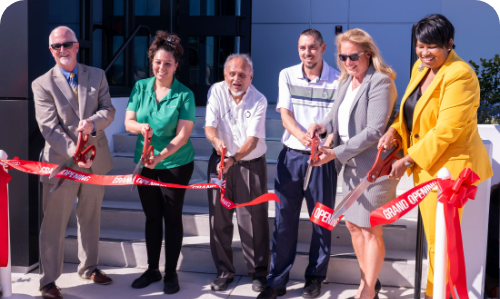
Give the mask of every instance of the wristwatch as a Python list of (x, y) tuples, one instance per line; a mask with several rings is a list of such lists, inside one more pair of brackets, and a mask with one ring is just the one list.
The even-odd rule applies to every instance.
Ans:
[(413, 168), (414, 164), (414, 162), (410, 162), (404, 158), (403, 158), (405, 166), (408, 168)]
[(233, 164), (236, 164), (237, 161), (235, 157), (233, 156), (228, 157), (231, 158), (233, 160)]

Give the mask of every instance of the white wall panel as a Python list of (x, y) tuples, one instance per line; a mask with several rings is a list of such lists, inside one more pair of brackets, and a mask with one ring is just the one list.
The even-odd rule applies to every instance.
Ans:
[(278, 82), (279, 72), (285, 68), (300, 63), (300, 59), (298, 55), (298, 39), (301, 32), (309, 27), (309, 24), (252, 24), (252, 48), (251, 50), (254, 67), (253, 85), (266, 96), (269, 103), (276, 103), (278, 94)]
[(349, 0), (312, 0), (311, 3), (311, 23), (348, 23)]
[(349, 18), (349, 22), (377, 23), (400, 22), (414, 23), (429, 14), (436, 13), (441, 13), (441, 4), (442, 0), (421, 0), (417, 1), (409, 0), (350, 0), (350, 6), (349, 10), (350, 14)]
[(335, 43), (335, 25), (342, 25), (345, 32), (347, 29), (347, 24), (312, 24), (311, 27), (316, 29), (320, 31), (327, 46), (325, 53), (323, 56), (323, 58), (329, 65), (338, 70), (336, 62), (336, 51), (337, 51)]
[(294, 24), (301, 23), (310, 23), (310, 7), (311, 5), (310, 0), (252, 0), (252, 23), (290, 23)]
[(475, 0), (443, 0), (443, 14), (451, 21), (455, 28), (455, 41), (457, 45), (455, 50), (460, 57), (468, 62), (472, 59), (475, 63), (479, 63), (480, 58), (488, 59), (493, 58), (495, 54), (500, 54), (500, 24), (498, 15), (492, 7), (485, 3)]
[(411, 53), (414, 49), (411, 48), (411, 29), (412, 25), (408, 24), (350, 24), (350, 28), (359, 28), (368, 32), (372, 37), (381, 52), (383, 59), (397, 72), (397, 77), (395, 81), (398, 92), (398, 104), (405, 91), (410, 78), (410, 73)]

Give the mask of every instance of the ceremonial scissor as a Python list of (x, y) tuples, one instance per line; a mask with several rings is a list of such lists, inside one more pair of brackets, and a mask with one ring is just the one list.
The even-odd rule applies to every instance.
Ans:
[(386, 157), (382, 159), (382, 154), (385, 150), (383, 146), (379, 148), (374, 165), (365, 178), (351, 191), (337, 207), (336, 211), (332, 214), (333, 223), (336, 223), (338, 218), (342, 217), (345, 213), (352, 205), (361, 195), (367, 189), (369, 185), (375, 182), (378, 178), (382, 176), (389, 175), (392, 169), (392, 165), (394, 161), (399, 159), (399, 157), (395, 156), (401, 148), (401, 141), (395, 137), (391, 142), (394, 146), (390, 149), (386, 149), (390, 151)]
[[(149, 133), (151, 129), (149, 126), (146, 130), (146, 133), (144, 138), (144, 142), (143, 151), (141, 157), (136, 166), (132, 174), (132, 179), (134, 179), (137, 174), (140, 174), (141, 170), (141, 166), (145, 164), (147, 160), (148, 163), (152, 163), (152, 157), (154, 157), (154, 149), (153, 145), (150, 145), (151, 141), (151, 137), (149, 137)], [(135, 187), (135, 183), (132, 187), (131, 191), (133, 191)]]
[[(84, 149), (84, 147), (88, 140), (89, 136), (87, 133), (84, 138), (82, 132), (79, 132), (78, 140), (75, 152), (72, 157), (71, 157), (65, 162), (61, 164), (56, 168), (52, 171), (49, 177), (50, 179), (54, 177), (59, 173), (66, 168), (72, 168), (79, 162), (87, 162), (86, 155), (89, 151), (92, 151), (92, 155), (89, 159), (93, 161), (95, 157), (96, 153), (96, 149), (94, 145), (90, 145), (90, 146)], [(53, 192), (58, 189), (65, 179), (61, 177), (59, 180), (49, 192)]]
[(218, 180), (222, 181), (224, 174), (224, 164), (225, 154), (226, 148), (222, 147), (221, 152), (221, 157), (220, 161), (219, 166)]
[(315, 138), (316, 140), (316, 136), (314, 133), (313, 135), (311, 147), (311, 154), (308, 163), (309, 164), (307, 169), (306, 172), (303, 185), (303, 189), (305, 192), (308, 187), (313, 166), (310, 164), (316, 162), (318, 159), (319, 154), (316, 153), (316, 144)]

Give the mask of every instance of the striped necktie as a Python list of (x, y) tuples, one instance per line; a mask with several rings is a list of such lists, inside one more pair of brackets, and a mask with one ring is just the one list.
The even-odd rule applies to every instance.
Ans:
[(73, 72), (71, 72), (69, 78), (69, 84), (71, 88), (77, 102), (79, 101), (78, 96), (78, 84), (76, 74)]

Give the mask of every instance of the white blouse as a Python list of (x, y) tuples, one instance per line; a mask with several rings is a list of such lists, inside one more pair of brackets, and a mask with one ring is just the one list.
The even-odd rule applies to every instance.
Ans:
[(359, 85), (356, 89), (352, 90), (352, 79), (347, 89), (347, 91), (342, 103), (339, 107), (338, 112), (338, 131), (341, 139), (343, 143), (347, 142), (350, 138), (348, 132), (349, 122), (350, 110), (359, 89)]

